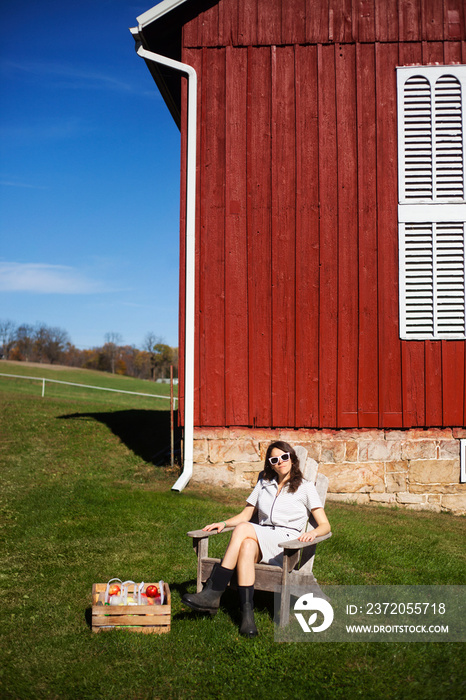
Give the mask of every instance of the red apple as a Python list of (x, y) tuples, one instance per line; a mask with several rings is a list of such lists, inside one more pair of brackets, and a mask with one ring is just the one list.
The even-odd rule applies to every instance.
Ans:
[(115, 595), (119, 595), (121, 591), (120, 586), (117, 584), (112, 584), (109, 588), (109, 596)]
[(157, 585), (149, 585), (146, 590), (146, 596), (150, 598), (154, 598), (158, 596), (159, 594), (159, 589)]

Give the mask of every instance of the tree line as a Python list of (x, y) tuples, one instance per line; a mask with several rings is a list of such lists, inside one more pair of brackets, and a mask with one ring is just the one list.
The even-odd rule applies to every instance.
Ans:
[(123, 344), (122, 337), (119, 333), (111, 332), (105, 334), (103, 346), (87, 349), (78, 349), (71, 341), (67, 331), (57, 327), (50, 327), (43, 323), (32, 325), (24, 324), (18, 325), (11, 321), (0, 319), (0, 359), (56, 364), (102, 371), (144, 379), (154, 380), (168, 378), (170, 374), (170, 366), (174, 366), (174, 376), (178, 377), (178, 349), (165, 344), (158, 336), (151, 332), (147, 333), (141, 348)]

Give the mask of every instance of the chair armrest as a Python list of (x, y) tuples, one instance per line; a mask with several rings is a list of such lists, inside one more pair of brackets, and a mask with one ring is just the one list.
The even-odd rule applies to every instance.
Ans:
[(235, 528), (231, 527), (225, 527), (220, 533), (216, 530), (209, 531), (199, 530), (189, 531), (187, 534), (189, 537), (197, 539), (202, 539), (210, 537), (210, 536), (219, 534), (231, 531)]
[(331, 537), (332, 533), (331, 532), (325, 535), (316, 537), (313, 541), (304, 542), (297, 539), (281, 543), (277, 546), (287, 549), (297, 550), (305, 548), (305, 547), (317, 544)]

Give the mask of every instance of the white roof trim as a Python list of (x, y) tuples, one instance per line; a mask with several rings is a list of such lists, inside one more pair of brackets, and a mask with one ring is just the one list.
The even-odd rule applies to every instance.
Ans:
[(186, 2), (188, 0), (164, 0), (158, 4), (136, 18), (139, 24), (139, 29), (140, 29), (158, 19)]

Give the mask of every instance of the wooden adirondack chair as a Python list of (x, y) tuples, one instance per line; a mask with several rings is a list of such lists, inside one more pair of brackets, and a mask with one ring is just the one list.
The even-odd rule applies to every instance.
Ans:
[[(312, 571), (317, 544), (331, 537), (331, 533), (317, 538), (312, 543), (293, 540), (282, 543), (284, 550), (283, 567), (260, 563), (255, 566), (256, 573), (255, 590), (274, 592), (281, 591), (279, 626), (284, 626), (289, 622), (290, 595), (301, 595), (304, 586), (307, 592), (313, 592), (316, 596), (326, 598), (319, 586)], [(209, 538), (235, 529), (227, 526), (221, 533), (196, 530), (187, 533), (192, 539), (193, 546), (197, 557), (197, 592), (201, 591), (205, 582), (210, 576), (213, 566), (222, 560), (208, 556)], [(295, 449), (298, 456), (301, 470), (305, 478), (314, 483), (322, 503), (324, 506), (328, 487), (328, 479), (325, 475), (317, 473), (318, 465), (316, 461), (308, 457), (307, 449), (298, 445)], [(311, 515), (306, 530), (317, 526)], [(231, 584), (235, 586), (235, 576)]]

